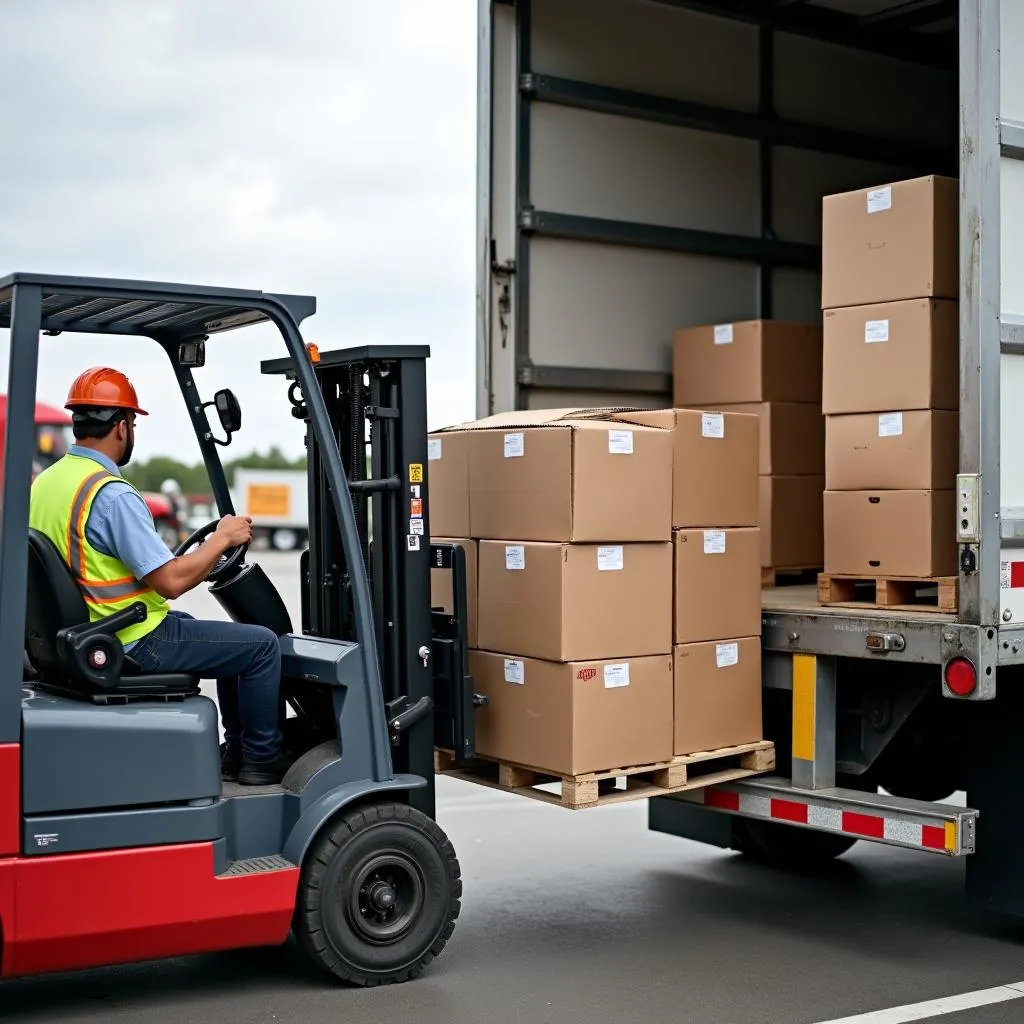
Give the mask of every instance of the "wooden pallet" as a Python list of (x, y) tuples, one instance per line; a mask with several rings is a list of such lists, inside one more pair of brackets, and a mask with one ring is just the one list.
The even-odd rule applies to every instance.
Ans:
[(954, 613), (958, 611), (958, 577), (916, 578), (851, 576), (822, 573), (818, 577), (817, 591), (819, 604), (849, 607), (868, 607), (900, 610)]
[[(523, 765), (480, 759), (463, 768), (457, 767), (451, 751), (435, 750), (435, 771), (440, 774), (575, 810), (665, 795), (735, 780), (770, 771), (775, 768), (775, 750), (772, 741), (761, 741), (676, 757), (670, 761), (572, 776), (547, 773)], [(536, 787), (557, 784), (558, 791), (543, 790)]]
[(815, 583), (821, 568), (820, 564), (816, 567), (779, 568), (761, 568), (761, 583), (762, 589), (791, 585), (807, 585)]

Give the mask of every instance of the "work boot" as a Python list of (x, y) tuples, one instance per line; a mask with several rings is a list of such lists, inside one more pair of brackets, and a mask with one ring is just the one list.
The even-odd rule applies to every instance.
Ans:
[(223, 781), (233, 782), (238, 781), (240, 771), (242, 764), (242, 754), (240, 749), (231, 747), (225, 742), (220, 745), (221, 761), (221, 777)]
[(243, 785), (258, 786), (276, 785), (280, 783), (296, 758), (283, 750), (274, 760), (267, 762), (255, 762), (244, 759), (238, 775), (238, 782)]

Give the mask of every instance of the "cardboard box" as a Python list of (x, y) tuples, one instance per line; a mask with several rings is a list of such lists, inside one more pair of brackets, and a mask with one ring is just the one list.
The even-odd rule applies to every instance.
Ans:
[(824, 497), (825, 551), (824, 568), (830, 574), (921, 578), (936, 576), (955, 575), (958, 571), (954, 490), (826, 491)]
[(542, 411), (480, 420), (470, 432), (470, 535), (478, 538), (564, 542), (620, 542), (667, 541), (671, 539), (672, 437), (668, 430), (600, 419), (565, 420)]
[(958, 469), (959, 435), (959, 417), (955, 411), (909, 411), (827, 417), (826, 487), (829, 491), (882, 489), (905, 490), (941, 490), (955, 488)]
[(824, 330), (823, 411), (826, 415), (936, 408), (958, 410), (959, 392), (958, 304), (950, 301), (924, 299), (832, 310), (825, 313)]
[(762, 736), (761, 647), (757, 636), (726, 641), (680, 645), (674, 649), (674, 754), (681, 755), (759, 741)]
[(951, 178), (930, 176), (829, 196), (823, 198), (822, 267), (822, 309), (927, 297), (958, 299), (958, 182)]
[[(467, 643), (470, 648), (477, 648), (478, 642), (478, 541), (462, 538), (431, 537), (431, 543), (448, 543), (460, 545), (465, 553), (466, 568), (467, 626)], [(431, 607), (450, 613), (454, 613), (454, 606), (451, 571), (432, 568), (430, 576), (431, 592)]]
[(453, 431), (428, 434), (428, 458), (427, 469), (429, 530), (434, 536), (470, 537), (469, 458), (469, 436), (466, 431)]
[(818, 568), (823, 565), (824, 553), (822, 499), (825, 482), (822, 476), (760, 477), (761, 541), (761, 565), (766, 568)]
[(484, 649), (514, 656), (566, 661), (637, 657), (670, 653), (672, 644), (672, 544), (582, 545), (532, 542), (510, 543), (484, 540), (479, 545), (479, 645)]
[(743, 413), (675, 409), (647, 411), (625, 411), (612, 414), (612, 418), (622, 421), (671, 429), (674, 443), (672, 478), (672, 525), (674, 529), (697, 527), (721, 528), (758, 525), (757, 469), (759, 458), (759, 427), (756, 415)]
[(674, 335), (673, 386), (675, 407), (715, 407), (724, 404), (772, 401), (818, 403), (821, 396), (821, 364), (822, 330), (816, 325), (763, 320), (754, 320), (737, 323), (701, 326), (677, 330)]
[(759, 418), (760, 460), (759, 471), (761, 475), (823, 475), (825, 466), (825, 434), (824, 419), (820, 404), (767, 402), (739, 404), (722, 406), (720, 411), (756, 414)]
[(484, 756), (560, 774), (572, 775), (671, 760), (672, 754), (673, 675), (671, 655), (643, 658), (557, 663), (478, 651), (470, 653), (470, 667), (476, 691), (489, 697), (490, 703), (476, 712), (476, 751)]
[(756, 527), (720, 530), (679, 530), (674, 537), (675, 589), (675, 624), (674, 641), (678, 644), (743, 636), (759, 636), (761, 632), (761, 613), (760, 532)]

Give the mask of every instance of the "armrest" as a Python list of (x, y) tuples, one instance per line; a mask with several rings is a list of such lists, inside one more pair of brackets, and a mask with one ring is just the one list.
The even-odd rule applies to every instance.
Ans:
[(146, 609), (144, 603), (136, 602), (128, 608), (105, 617), (95, 622), (78, 625), (60, 630), (57, 635), (58, 652), (65, 668), (72, 675), (102, 689), (113, 689), (120, 678), (125, 656), (123, 646), (116, 634), (118, 630), (145, 621)]
[(129, 607), (95, 622), (70, 627), (60, 631), (59, 636), (63, 638), (66, 642), (74, 644), (96, 636), (113, 636), (120, 630), (132, 625), (139, 624), (145, 621), (146, 615), (145, 605), (141, 602), (135, 602)]

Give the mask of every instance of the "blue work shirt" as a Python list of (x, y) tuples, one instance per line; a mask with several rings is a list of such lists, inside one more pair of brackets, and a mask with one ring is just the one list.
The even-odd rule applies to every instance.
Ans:
[[(111, 482), (101, 488), (92, 504), (85, 528), (87, 542), (103, 554), (121, 560), (140, 582), (147, 575), (172, 560), (174, 556), (156, 531), (151, 513), (142, 497), (127, 482)], [(112, 460), (97, 451), (73, 444), (69, 449), (70, 454), (93, 460), (111, 474), (120, 477), (120, 470)]]

